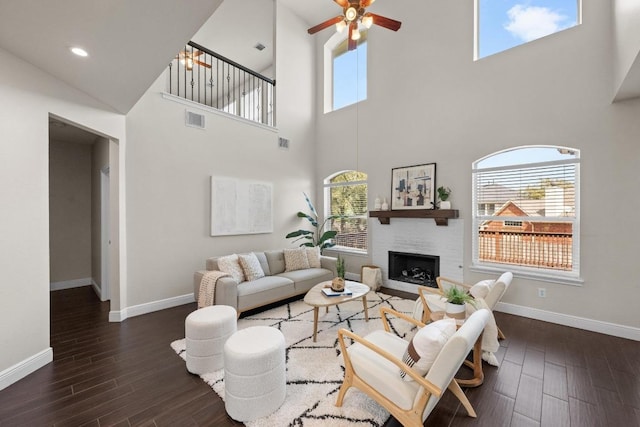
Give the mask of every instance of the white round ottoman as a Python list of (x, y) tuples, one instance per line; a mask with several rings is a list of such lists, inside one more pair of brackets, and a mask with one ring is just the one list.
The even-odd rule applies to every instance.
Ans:
[(269, 415), (280, 407), (284, 401), (286, 393), (285, 342), (283, 334), (277, 329), (265, 326), (254, 326), (238, 331), (229, 338), (224, 347), (225, 408), (230, 417), (241, 422), (252, 420)]
[(188, 371), (194, 374), (202, 374), (222, 369), (224, 365), (223, 351), (225, 342), (237, 329), (237, 313), (233, 307), (224, 305), (213, 305), (196, 310), (188, 315), (185, 322), (186, 352), (186, 366)]

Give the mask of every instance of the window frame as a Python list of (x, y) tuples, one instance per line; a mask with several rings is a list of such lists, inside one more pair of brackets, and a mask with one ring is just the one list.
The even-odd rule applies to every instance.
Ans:
[[(470, 270), (480, 272), (500, 273), (506, 270), (512, 271), (516, 276), (549, 282), (580, 286), (584, 282), (581, 276), (580, 263), (580, 150), (564, 146), (546, 145), (529, 145), (509, 148), (492, 153), (472, 162), (472, 219), (471, 223), (472, 241), (472, 259)], [(539, 166), (560, 165), (563, 164), (575, 164), (574, 190), (575, 194), (575, 217), (569, 217), (548, 216), (538, 217), (480, 215), (478, 211), (479, 202), (477, 193), (479, 172), (486, 171), (513, 170), (520, 166), (524, 169)], [(572, 222), (572, 271), (567, 271), (537, 267), (530, 267), (523, 265), (483, 261), (479, 260), (479, 236), (480, 224), (490, 220), (505, 222), (520, 222), (524, 223), (549, 222)], [(478, 166), (483, 160), (512, 151), (533, 148), (545, 148), (561, 150), (569, 150), (577, 153), (575, 158), (564, 160), (556, 160), (534, 163), (519, 163), (502, 166), (487, 167), (483, 168)], [(496, 205), (496, 212), (500, 211)]]
[[(365, 196), (367, 197), (366, 204), (368, 210), (368, 176), (365, 172), (353, 170), (343, 170), (332, 174), (326, 177), (323, 182), (324, 212), (324, 217), (326, 218), (331, 215), (331, 188), (360, 185), (365, 185), (366, 187)], [(369, 247), (369, 235), (368, 214), (358, 215), (348, 218), (352, 218), (356, 219), (361, 218), (365, 219), (367, 226), (366, 235), (367, 233), (367, 248), (365, 249), (352, 248), (352, 247), (336, 245), (326, 249), (327, 250), (358, 255), (368, 255)], [(350, 172), (357, 172), (367, 175), (367, 180), (351, 181), (347, 183), (343, 182), (337, 183), (333, 183), (330, 181), (338, 176)]]

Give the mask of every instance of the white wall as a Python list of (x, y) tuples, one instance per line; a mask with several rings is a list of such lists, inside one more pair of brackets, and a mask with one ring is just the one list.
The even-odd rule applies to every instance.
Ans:
[(80, 279), (90, 279), (92, 275), (91, 258), (92, 254), (91, 211), (92, 184), (91, 165), (92, 145), (52, 140), (50, 144), (49, 178), (50, 182), (49, 192), (50, 240), (50, 279), (52, 283), (70, 281)]
[[(640, 275), (636, 254), (640, 252), (640, 233), (623, 214), (637, 211), (640, 206), (636, 194), (640, 179), (637, 174), (637, 160), (640, 156), (640, 99), (611, 105), (611, 89), (613, 80), (612, 9), (608, 1), (584, 0), (582, 25), (477, 61), (473, 61), (473, 2), (430, 1), (408, 0), (402, 7), (387, 11), (381, 1), (376, 12), (402, 21), (402, 28), (396, 33), (374, 26), (369, 32), (368, 99), (357, 107), (353, 106), (324, 115), (322, 111), (322, 85), (317, 88), (318, 187), (326, 175), (358, 165), (369, 175), (370, 207), (376, 195), (390, 197), (391, 168), (424, 163), (437, 162), (436, 184), (453, 188), (451, 200), (464, 222), (464, 279), (473, 283), (486, 275), (471, 271), (471, 163), (497, 150), (528, 144), (557, 144), (579, 148), (582, 154), (581, 234), (580, 238), (583, 285), (579, 287), (517, 278), (503, 300), (516, 305), (640, 328), (640, 320), (635, 306), (640, 294), (637, 279)], [(322, 45), (332, 34), (328, 30), (316, 36), (316, 73), (322, 77)], [(537, 298), (537, 287), (547, 288), (547, 299)], [(354, 124), (358, 117), (359, 135), (357, 139)]]
[[(313, 45), (310, 39), (289, 36), (304, 31), (304, 25), (287, 10), (282, 8), (278, 25), (278, 48), (285, 52), (296, 52), (296, 56), (288, 55), (276, 64), (278, 132), (241, 122), (206, 110), (200, 110), (205, 116), (206, 130), (185, 127), (184, 120), (186, 105), (162, 98), (166, 76), (160, 77), (127, 116), (127, 167), (128, 287), (127, 304), (129, 308), (193, 293), (192, 278), (194, 271), (203, 269), (206, 257), (246, 251), (278, 248), (289, 244), (283, 237), (299, 224), (294, 212), (304, 208), (303, 191), (310, 191), (314, 174), (313, 121), (312, 106)], [(210, 175), (242, 178), (272, 182), (274, 187), (274, 232), (269, 234), (210, 237)], [(292, 140), (290, 151), (279, 150), (277, 140), (279, 134)], [(194, 103), (189, 110), (199, 109)]]
[(0, 389), (25, 373), (16, 366), (28, 360), (31, 363), (46, 362), (51, 356), (49, 345), (49, 239), (48, 118), (50, 113), (101, 133), (111, 135), (124, 144), (124, 116), (114, 113), (103, 105), (5, 51), (0, 50), (0, 127), (3, 139), (0, 149), (0, 198), (3, 207), (0, 211), (0, 286), (0, 324), (5, 326), (0, 329)]
[[(103, 221), (101, 207), (101, 189), (102, 169), (109, 164), (109, 140), (105, 138), (97, 138), (92, 147), (91, 179), (92, 189), (91, 210), (92, 226), (91, 230), (92, 234), (91, 254), (92, 276), (94, 283), (102, 290), (102, 254), (101, 221)], [(108, 222), (108, 217), (103, 219)]]

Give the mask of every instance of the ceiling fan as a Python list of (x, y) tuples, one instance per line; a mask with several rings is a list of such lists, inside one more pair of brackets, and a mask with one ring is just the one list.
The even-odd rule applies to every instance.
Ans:
[(366, 11), (365, 9), (372, 4), (375, 0), (334, 0), (339, 6), (343, 8), (343, 14), (339, 15), (313, 27), (308, 29), (308, 34), (314, 34), (335, 24), (337, 29), (340, 33), (347, 27), (349, 28), (348, 45), (348, 50), (354, 50), (357, 46), (357, 41), (360, 37), (360, 33), (358, 27), (360, 23), (366, 28), (370, 28), (372, 24), (375, 24), (391, 30), (396, 31), (401, 27), (401, 22), (372, 13)]
[(191, 52), (184, 50), (180, 51), (176, 59), (179, 59), (180, 63), (184, 65), (187, 70), (190, 71), (193, 69), (193, 65), (194, 63), (205, 67), (210, 69), (211, 65), (196, 59), (205, 52), (198, 50)]

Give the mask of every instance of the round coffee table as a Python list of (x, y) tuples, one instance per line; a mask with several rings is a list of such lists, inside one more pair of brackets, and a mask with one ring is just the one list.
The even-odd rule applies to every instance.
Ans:
[(351, 295), (327, 296), (323, 293), (322, 289), (331, 286), (331, 281), (322, 282), (316, 285), (308, 291), (304, 298), (304, 302), (314, 308), (314, 322), (313, 341), (316, 342), (317, 336), (318, 315), (320, 307), (326, 307), (328, 312), (328, 307), (332, 305), (338, 305), (342, 303), (355, 300), (360, 298), (362, 299), (365, 316), (365, 319), (368, 323), (368, 309), (366, 296), (370, 290), (369, 286), (362, 283), (346, 280), (345, 283), (345, 288), (351, 291)]

